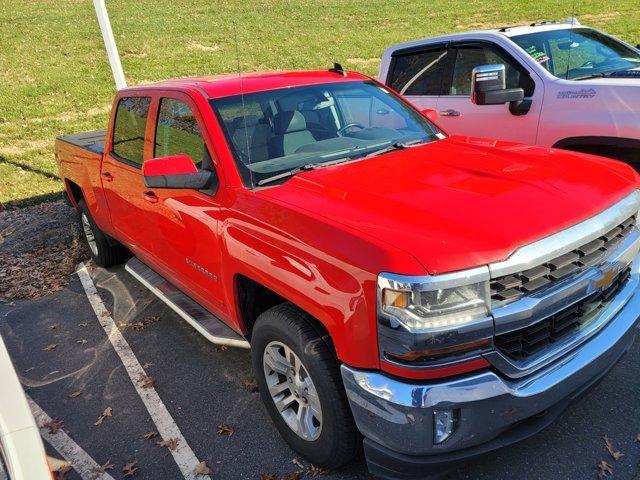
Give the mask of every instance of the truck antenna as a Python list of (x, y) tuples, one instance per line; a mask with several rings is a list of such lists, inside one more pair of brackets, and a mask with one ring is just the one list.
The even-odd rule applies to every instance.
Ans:
[(243, 84), (243, 79), (240, 60), (237, 33), (237, 25), (235, 21), (233, 21), (233, 27), (235, 47), (237, 72), (238, 74), (240, 86), (240, 92), (242, 108), (243, 126), (245, 133), (246, 151), (246, 155), (248, 159), (250, 182), (253, 187), (253, 174), (250, 167), (252, 163), (250, 146), (249, 141), (249, 136), (247, 126), (247, 114), (245, 104)]
[(572, 0), (572, 12), (570, 20), (570, 24), (569, 41), (570, 43), (568, 51), (567, 64), (567, 69), (565, 75), (565, 80), (568, 80), (568, 77), (571, 63), (571, 53), (573, 42), (573, 31), (575, 24), (576, 26), (577, 19), (575, 15), (575, 10), (576, 4), (575, 0)]
[(105, 0), (93, 0), (94, 7), (103, 38), (112, 73), (113, 74), (117, 90), (119, 90), (127, 87), (127, 85), (114, 37), (109, 18), (105, 3)]

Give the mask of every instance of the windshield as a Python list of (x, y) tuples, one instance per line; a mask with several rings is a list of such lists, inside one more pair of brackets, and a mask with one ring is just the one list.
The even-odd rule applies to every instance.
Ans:
[(538, 32), (511, 37), (511, 39), (527, 52), (530, 56), (556, 77), (567, 79), (577, 79), (609, 74), (640, 67), (640, 54), (620, 41), (589, 28), (573, 28)]
[(347, 81), (336, 83), (273, 90), (212, 100), (211, 104), (219, 119), (246, 186), (252, 187), (285, 172), (335, 163), (341, 159), (355, 159), (390, 150), (390, 146), (413, 145), (435, 140), (440, 131), (418, 112), (384, 88), (370, 81)]

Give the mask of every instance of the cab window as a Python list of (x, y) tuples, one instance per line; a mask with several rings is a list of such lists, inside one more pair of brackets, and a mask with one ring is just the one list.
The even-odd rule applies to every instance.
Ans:
[(187, 154), (197, 166), (201, 167), (206, 154), (206, 149), (202, 135), (193, 111), (181, 100), (164, 97), (161, 101), (157, 120), (154, 151), (154, 157), (161, 157), (179, 154)]
[(390, 77), (387, 82), (394, 90), (404, 95), (432, 95), (436, 96), (441, 94), (442, 81), (447, 67), (447, 59), (449, 55), (448, 51), (446, 47), (412, 53), (401, 54), (394, 57)]
[(118, 103), (113, 133), (113, 141), (112, 152), (120, 159), (138, 166), (142, 164), (143, 159), (145, 132), (149, 109), (151, 101), (149, 97), (123, 97)]
[(506, 84), (506, 88), (523, 88), (527, 97), (533, 95), (534, 83), (530, 76), (508, 55), (488, 46), (475, 46), (469, 46), (459, 47), (455, 49), (456, 55), (451, 84), (447, 94), (453, 96), (470, 96), (471, 90), (471, 78), (472, 70), (476, 67), (484, 65), (501, 64), (505, 64)]

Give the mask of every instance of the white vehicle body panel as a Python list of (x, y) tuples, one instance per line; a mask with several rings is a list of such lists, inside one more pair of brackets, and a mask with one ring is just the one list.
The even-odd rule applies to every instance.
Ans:
[(47, 464), (45, 452), (39, 431), (34, 419), (4, 343), (0, 336), (0, 385), (2, 385), (2, 393), (0, 397), (0, 445), (7, 470), (8, 478), (12, 480), (50, 480), (52, 477)]
[[(512, 56), (514, 60), (527, 70), (535, 83), (531, 109), (526, 115), (515, 116), (510, 113), (508, 105), (488, 105), (480, 106), (472, 104), (469, 96), (406, 96), (410, 101), (421, 108), (432, 108), (442, 113), (437, 123), (446, 131), (451, 134), (487, 137), (551, 147), (565, 139), (577, 137), (611, 137), (640, 141), (640, 78), (599, 78), (575, 81), (557, 78), (539, 64), (509, 37), (526, 33), (571, 28), (566, 24), (551, 24), (532, 27), (512, 27), (503, 32), (496, 30), (469, 32), (422, 39), (392, 46), (384, 52), (378, 76), (381, 82), (387, 83), (393, 53), (399, 50), (435, 45), (450, 42), (483, 41), (499, 46)], [(460, 116), (446, 116), (448, 110), (459, 112)]]

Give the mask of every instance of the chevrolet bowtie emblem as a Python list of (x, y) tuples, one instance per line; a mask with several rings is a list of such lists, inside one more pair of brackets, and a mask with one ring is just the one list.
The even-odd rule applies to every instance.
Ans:
[(617, 277), (620, 271), (620, 266), (616, 264), (604, 265), (606, 266), (601, 267), (602, 276), (594, 282), (594, 286), (599, 290), (605, 290), (611, 286)]

